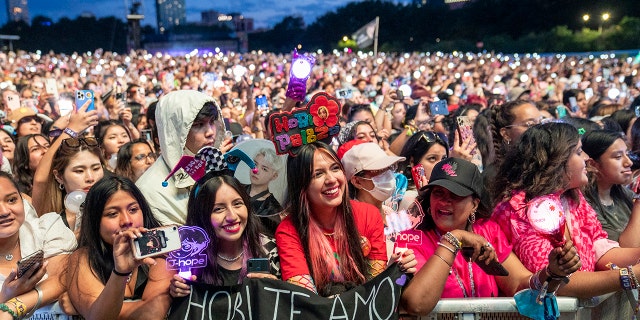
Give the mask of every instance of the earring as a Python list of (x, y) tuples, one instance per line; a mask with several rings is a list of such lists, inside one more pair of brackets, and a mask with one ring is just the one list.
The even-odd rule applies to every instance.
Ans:
[(510, 140), (507, 139), (505, 140), (507, 145), (511, 144), (510, 143)]
[(473, 225), (475, 223), (476, 219), (476, 214), (475, 216), (476, 211), (475, 211), (471, 213), (468, 219), (469, 223)]
[(64, 191), (64, 185), (61, 183), (59, 183), (59, 189), (62, 191)]

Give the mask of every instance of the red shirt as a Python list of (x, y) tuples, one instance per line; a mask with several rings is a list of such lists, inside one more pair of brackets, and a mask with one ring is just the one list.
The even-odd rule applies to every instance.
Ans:
[[(289, 216), (279, 224), (275, 236), (279, 255), (282, 274), (282, 279), (285, 281), (294, 276), (303, 275), (310, 275), (306, 260), (304, 256), (304, 250), (298, 234)], [(365, 258), (372, 260), (387, 260), (383, 221), (379, 210), (372, 205), (366, 203), (350, 200), (355, 221), (359, 234), (367, 238), (371, 245), (371, 250)], [(334, 252), (336, 252), (333, 237), (328, 237), (329, 242)]]

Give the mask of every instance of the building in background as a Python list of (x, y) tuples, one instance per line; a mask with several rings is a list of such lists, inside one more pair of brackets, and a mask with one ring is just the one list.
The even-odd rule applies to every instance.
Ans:
[(165, 32), (170, 30), (174, 27), (186, 24), (186, 7), (185, 0), (156, 0), (156, 8), (157, 18), (158, 32), (163, 35)]
[(240, 50), (245, 53), (248, 49), (248, 33), (254, 31), (254, 19), (245, 17), (239, 13), (235, 13), (223, 14), (214, 10), (210, 10), (201, 12), (201, 24), (208, 26), (225, 26), (236, 33), (236, 35), (240, 42)]
[(30, 23), (30, 20), (27, 0), (6, 0), (7, 5), (8, 21), (12, 22), (23, 21), (28, 24)]

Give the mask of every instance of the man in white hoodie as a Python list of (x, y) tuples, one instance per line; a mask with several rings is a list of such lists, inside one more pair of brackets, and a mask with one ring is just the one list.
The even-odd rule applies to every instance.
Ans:
[(183, 225), (186, 219), (187, 211), (187, 205), (190, 189), (196, 182), (182, 169), (178, 170), (163, 187), (164, 180), (183, 155), (193, 155), (206, 146), (214, 146), (224, 152), (231, 148), (231, 139), (223, 142), (225, 135), (225, 128), (219, 107), (212, 97), (200, 92), (191, 90), (181, 90), (172, 92), (161, 98), (157, 104), (156, 117), (158, 136), (162, 154), (157, 160), (136, 182), (149, 204), (155, 217), (162, 225), (175, 224)]

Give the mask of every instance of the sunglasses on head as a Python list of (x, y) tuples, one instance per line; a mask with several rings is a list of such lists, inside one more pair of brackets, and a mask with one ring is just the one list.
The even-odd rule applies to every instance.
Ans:
[(422, 140), (426, 141), (428, 143), (432, 143), (441, 140), (439, 136), (435, 132), (431, 131), (424, 131), (420, 133), (420, 135), (419, 139)]
[(88, 147), (94, 147), (98, 146), (98, 142), (95, 138), (89, 137), (85, 138), (69, 138), (65, 139), (62, 141), (62, 145), (67, 147), (70, 148), (79, 148), (83, 145), (87, 146)]

